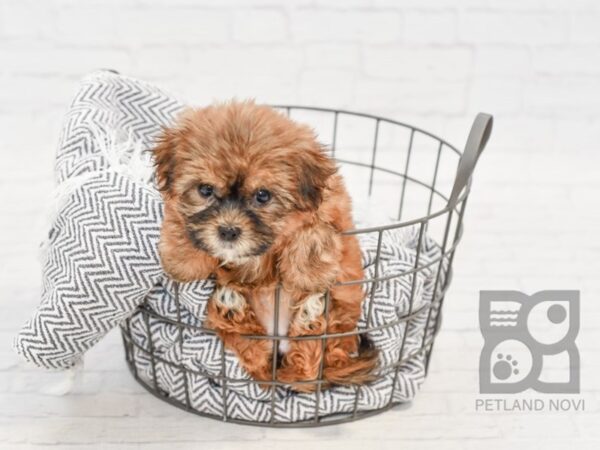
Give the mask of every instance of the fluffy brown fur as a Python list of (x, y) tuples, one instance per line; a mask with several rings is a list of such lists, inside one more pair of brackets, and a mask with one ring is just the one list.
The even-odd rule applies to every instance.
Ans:
[[(160, 250), (163, 267), (174, 279), (185, 282), (214, 276), (225, 294), (215, 294), (208, 306), (207, 325), (215, 329), (227, 347), (236, 352), (242, 364), (256, 380), (272, 380), (273, 342), (269, 339), (250, 339), (242, 335), (272, 335), (275, 286), (281, 284), (279, 334), (286, 329), (288, 337), (350, 332), (356, 328), (364, 295), (359, 284), (339, 286), (335, 283), (364, 279), (360, 251), (356, 237), (340, 233), (353, 228), (350, 198), (332, 160), (324, 154), (312, 131), (270, 108), (249, 102), (232, 102), (184, 112), (173, 128), (165, 129), (155, 150), (157, 180), (165, 201), (164, 220), (161, 233)], [(363, 383), (371, 379), (377, 360), (375, 351), (360, 349), (358, 337), (354, 335), (326, 339), (323, 376), (327, 384)], [(279, 345), (286, 349), (276, 379), (289, 383), (297, 391), (313, 391), (316, 383), (297, 383), (317, 379), (322, 355), (321, 338), (283, 341)], [(318, 308), (325, 303), (317, 296), (330, 288), (331, 292), (327, 316)]]

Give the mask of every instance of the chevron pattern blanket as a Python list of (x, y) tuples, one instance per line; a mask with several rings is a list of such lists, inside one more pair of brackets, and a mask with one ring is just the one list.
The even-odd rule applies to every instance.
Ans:
[[(41, 367), (62, 369), (70, 367), (110, 330), (127, 320), (134, 345), (131, 353), (138, 376), (148, 381), (155, 380), (165, 394), (204, 413), (222, 415), (226, 407), (229, 417), (260, 422), (271, 420), (271, 392), (254, 383), (245, 382), (249, 377), (233, 354), (223, 349), (220, 340), (213, 335), (179, 328), (166, 320), (144, 316), (139, 307), (143, 303), (162, 317), (198, 326), (203, 323), (207, 301), (214, 287), (212, 281), (205, 280), (178, 286), (179, 308), (174, 299), (175, 286), (162, 271), (157, 250), (162, 213), (161, 199), (153, 183), (150, 149), (161, 126), (171, 123), (183, 104), (154, 86), (110, 72), (97, 72), (84, 79), (67, 115), (56, 158), (57, 206), (44, 247), (42, 300), (38, 308), (16, 337), (15, 348), (25, 359)], [(377, 381), (361, 388), (357, 407), (358, 411), (381, 408), (390, 402), (404, 402), (412, 399), (424, 378), (424, 348), (433, 340), (434, 329), (427, 307), (410, 320), (384, 327), (411, 312), (409, 301), (413, 281), (411, 275), (382, 281), (364, 303), (359, 328), (365, 329), (369, 302), (373, 302), (369, 336), (380, 352), (381, 375)], [(384, 277), (409, 270), (415, 265), (418, 230), (410, 228), (384, 233), (378, 275)], [(275, 395), (275, 418), (279, 423), (311, 419), (317, 411), (315, 394), (297, 394), (278, 386)], [(321, 393), (318, 414), (323, 415), (353, 411), (356, 387), (337, 387)], [(438, 263), (432, 264), (416, 275), (413, 312), (432, 303)], [(377, 241), (376, 236), (361, 237), (364, 267), (369, 278), (374, 276)], [(420, 254), (424, 265), (440, 258), (440, 247), (425, 235)], [(225, 375), (237, 382), (228, 382), (225, 397), (222, 386), (210, 375), (221, 375), (221, 351), (225, 353)], [(439, 305), (434, 304), (431, 319), (437, 316)], [(442, 267), (440, 287), (444, 285), (445, 271)], [(151, 349), (157, 358), (153, 363), (148, 356)]]

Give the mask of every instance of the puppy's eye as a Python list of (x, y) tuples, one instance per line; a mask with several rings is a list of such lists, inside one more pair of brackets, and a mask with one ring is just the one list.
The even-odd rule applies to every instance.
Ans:
[(268, 202), (271, 198), (272, 197), (271, 193), (267, 190), (263, 189), (261, 189), (256, 192), (255, 196), (256, 202), (260, 204), (264, 204)]
[(214, 194), (214, 190), (213, 186), (206, 184), (202, 184), (198, 186), (198, 191), (202, 197), (208, 198), (209, 197)]

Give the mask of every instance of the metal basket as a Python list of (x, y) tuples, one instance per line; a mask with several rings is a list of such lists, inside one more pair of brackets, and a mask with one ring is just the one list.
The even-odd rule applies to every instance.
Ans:
[[(324, 134), (329, 141), (328, 149), (342, 169), (347, 168), (360, 172), (360, 182), (348, 185), (350, 192), (357, 192), (388, 204), (380, 209), (398, 211), (393, 220), (388, 224), (362, 227), (345, 232), (354, 235), (373, 233), (377, 236), (377, 252), (375, 258), (375, 274), (373, 278), (348, 282), (364, 285), (366, 293), (372, 299), (378, 284), (390, 278), (379, 276), (378, 272), (381, 244), (385, 233), (405, 227), (418, 227), (418, 242), (414, 267), (393, 277), (408, 277), (411, 284), (409, 312), (396, 321), (383, 325), (387, 327), (403, 322), (408, 326), (417, 313), (428, 310), (420, 351), (424, 354), (426, 373), (441, 318), (441, 309), (450, 281), (453, 256), (462, 235), (462, 221), (470, 188), (472, 174), (479, 156), (487, 143), (492, 127), (492, 116), (481, 113), (477, 115), (462, 153), (446, 141), (424, 130), (407, 124), (377, 116), (341, 110), (299, 106), (275, 106), (293, 118), (314, 126), (322, 141)], [(355, 387), (354, 411), (333, 416), (320, 415), (320, 398), (322, 387), (323, 357), (318, 379), (305, 382), (316, 384), (316, 412), (313, 420), (298, 422), (277, 422), (274, 418), (275, 388), (272, 388), (271, 414), (272, 420), (268, 423), (235, 419), (227, 415), (227, 383), (241, 381), (225, 376), (225, 352), (221, 353), (222, 375), (209, 377), (221, 386), (225, 410), (222, 415), (210, 414), (191, 407), (187, 382), (189, 369), (161, 358), (155, 354), (151, 337), (148, 349), (133, 342), (128, 320), (121, 327), (128, 365), (136, 380), (149, 391), (166, 402), (193, 413), (221, 420), (253, 425), (288, 427), (305, 427), (327, 425), (360, 419), (385, 411), (397, 403), (393, 401), (399, 369), (403, 361), (406, 331), (402, 339), (399, 359), (394, 365), (378, 368), (378, 376), (394, 372), (391, 400), (384, 407), (367, 411), (357, 411), (360, 386)], [(186, 402), (166, 395), (158, 386), (155, 365), (158, 361), (184, 373)], [(413, 310), (416, 274), (433, 264), (435, 269), (435, 284), (433, 297), (430, 303)], [(273, 378), (270, 382), (260, 381), (261, 385), (286, 386), (276, 379), (276, 372), (279, 342), (284, 339), (297, 339), (302, 337), (277, 336), (279, 289), (275, 301), (274, 334), (269, 336), (245, 336), (251, 339), (271, 339), (274, 344)], [(435, 261), (420, 265), (421, 241), (426, 234), (434, 237), (441, 250), (441, 256)], [(149, 317), (177, 326), (180, 340), (184, 330), (191, 326), (183, 322), (163, 317), (144, 304), (139, 307), (147, 326)], [(152, 363), (153, 379), (147, 380), (137, 374), (134, 347), (136, 351), (144, 353)], [(320, 340), (324, 349), (328, 338), (340, 336), (339, 332), (309, 337)], [(374, 330), (368, 327), (342, 335), (361, 335)], [(344, 121), (350, 144), (342, 145)], [(429, 162), (418, 161), (424, 153), (430, 154)], [(175, 299), (179, 318), (180, 305), (176, 290)], [(212, 329), (199, 328), (202, 332), (215, 334)], [(363, 142), (357, 131), (360, 127), (363, 131)], [(328, 294), (325, 298), (325, 315), (327, 311)], [(397, 159), (395, 164), (389, 159), (392, 155)], [(390, 189), (396, 193), (396, 197), (389, 195)], [(417, 190), (421, 195), (410, 197)]]

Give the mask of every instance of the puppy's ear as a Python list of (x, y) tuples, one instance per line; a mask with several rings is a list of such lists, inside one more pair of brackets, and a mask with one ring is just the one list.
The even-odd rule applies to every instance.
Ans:
[(173, 180), (176, 163), (176, 150), (178, 143), (178, 132), (172, 129), (164, 128), (157, 141), (157, 144), (153, 151), (154, 157), (154, 162), (156, 170), (157, 185), (159, 190), (168, 196), (171, 194)]
[(322, 195), (328, 178), (337, 172), (334, 161), (325, 155), (323, 150), (319, 145), (315, 147), (303, 152), (298, 155), (299, 185), (299, 209), (304, 210), (317, 209), (322, 201)]

